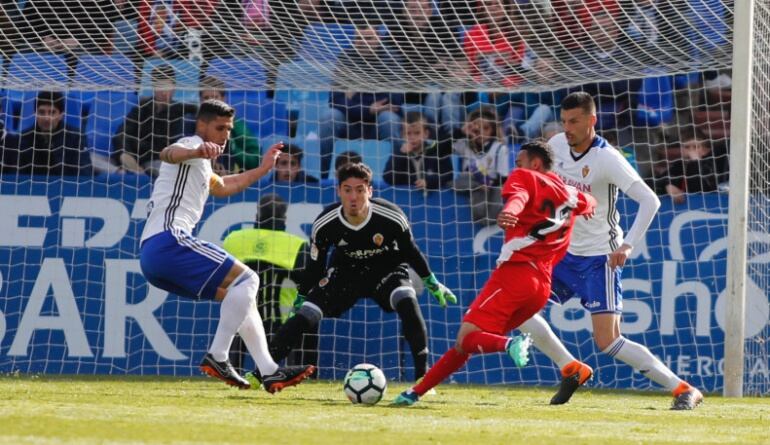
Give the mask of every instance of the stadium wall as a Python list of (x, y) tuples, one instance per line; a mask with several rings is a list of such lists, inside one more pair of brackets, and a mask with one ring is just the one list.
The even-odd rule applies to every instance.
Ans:
[[(123, 177), (93, 181), (0, 181), (0, 372), (104, 374), (193, 375), (215, 329), (219, 305), (178, 298), (147, 286), (139, 271), (138, 246), (151, 185), (144, 177), (127, 187)], [(677, 374), (709, 392), (722, 389), (727, 213), (717, 213), (712, 209), (727, 209), (727, 194), (688, 195), (688, 205), (673, 206), (667, 198), (646, 236), (646, 244), (636, 248), (624, 274), (625, 303), (623, 332), (630, 338), (642, 341)], [(451, 346), (463, 312), (488, 275), (502, 241), (499, 229), (473, 227), (465, 199), (450, 191), (429, 193), (382, 187), (375, 193), (400, 205), (412, 220), (414, 235), (440, 279), (458, 292), (462, 305), (443, 310), (424, 294), (419, 298), (428, 322), (432, 353), (439, 354)], [(384, 314), (372, 303), (360, 304), (343, 319), (323, 322), (320, 361), (322, 378), (341, 378), (349, 367), (364, 360), (378, 364), (391, 379), (401, 377), (409, 355), (399, 337), (399, 325), (393, 314)], [(278, 192), (289, 201), (289, 231), (305, 235), (322, 206), (335, 201), (334, 187), (285, 187), (263, 184), (228, 201), (209, 202), (198, 232), (201, 238), (220, 242), (230, 230), (252, 223), (260, 193)], [(565, 306), (549, 305), (545, 314), (573, 352), (598, 368), (595, 385), (616, 388), (648, 388), (648, 380), (598, 354), (591, 340), (590, 320), (575, 301)], [(520, 371), (512, 369), (501, 354), (471, 360), (467, 368), (455, 376), (458, 382), (555, 384), (558, 373), (543, 355), (535, 352), (533, 364)], [(770, 319), (767, 312), (766, 297), (749, 276), (746, 337), (756, 336)], [(747, 364), (747, 379), (768, 380), (768, 364), (759, 359)], [(768, 274), (769, 255), (749, 259), (764, 274)], [(620, 214), (633, 216), (633, 202), (620, 200)]]

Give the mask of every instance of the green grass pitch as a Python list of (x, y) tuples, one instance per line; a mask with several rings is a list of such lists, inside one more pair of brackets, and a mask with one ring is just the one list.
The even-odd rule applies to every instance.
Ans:
[(406, 385), (392, 384), (384, 400), (374, 407), (353, 406), (344, 396), (340, 382), (308, 382), (273, 396), (261, 390), (238, 391), (212, 379), (196, 378), (2, 376), (0, 382), (0, 443), (25, 444), (177, 443), (311, 444), (528, 444), (645, 444), (649, 443), (736, 444), (770, 444), (770, 398), (727, 399), (709, 394), (701, 408), (691, 412), (669, 412), (670, 397), (663, 393), (580, 390), (569, 405), (554, 407), (547, 405), (554, 388), (447, 385), (438, 386), (438, 395), (428, 396), (412, 408), (390, 408), (388, 404)]

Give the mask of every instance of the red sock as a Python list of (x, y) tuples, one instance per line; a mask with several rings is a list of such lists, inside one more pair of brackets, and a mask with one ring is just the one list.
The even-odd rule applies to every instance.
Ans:
[(421, 396), (431, 389), (439, 384), (445, 379), (460, 368), (467, 362), (469, 355), (460, 353), (455, 349), (451, 348), (431, 367), (420, 383), (414, 386), (412, 390)]
[(471, 354), (482, 353), (502, 352), (506, 350), (506, 346), (509, 338), (495, 334), (478, 330), (467, 334), (463, 340), (462, 347), (465, 352)]

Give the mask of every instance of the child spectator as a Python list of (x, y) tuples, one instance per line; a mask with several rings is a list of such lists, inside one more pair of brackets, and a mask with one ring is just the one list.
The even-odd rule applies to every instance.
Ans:
[(455, 153), (459, 155), (462, 159), (460, 175), (453, 181), (453, 188), (459, 192), (470, 192), (473, 220), (478, 223), (487, 225), (494, 224), (502, 205), (500, 188), (510, 171), (509, 148), (502, 142), (503, 138), (497, 115), (494, 108), (483, 106), (469, 113), (463, 132), (466, 134), (466, 138), (455, 142), (453, 148)]
[(302, 149), (298, 146), (293, 144), (284, 144), (281, 149), (282, 152), (276, 161), (274, 169), (275, 169), (274, 176), (275, 181), (290, 183), (319, 183), (318, 179), (305, 173), (302, 168), (302, 160), (304, 153)]
[(453, 178), (451, 139), (441, 143), (431, 139), (428, 120), (420, 112), (408, 112), (403, 127), (404, 142), (400, 148), (392, 154), (386, 165), (383, 178), (388, 185), (403, 185), (412, 186), (418, 189), (433, 190), (446, 186)]

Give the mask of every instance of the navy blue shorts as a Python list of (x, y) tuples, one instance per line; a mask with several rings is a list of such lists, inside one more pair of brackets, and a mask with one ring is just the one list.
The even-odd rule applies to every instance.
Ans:
[(140, 262), (142, 272), (149, 283), (156, 287), (181, 296), (197, 299), (215, 299), (217, 290), (234, 264), (233, 257), (216, 245), (200, 240), (181, 230), (171, 229), (157, 234), (145, 240), (141, 245)]
[(608, 255), (588, 256), (578, 256), (567, 253), (565, 257), (553, 268), (551, 300), (561, 304), (574, 297), (580, 298), (582, 306), (592, 313), (622, 313), (622, 296), (621, 277), (622, 269), (618, 267), (611, 269), (608, 264)]

